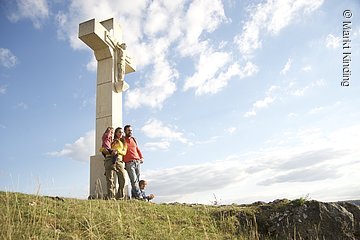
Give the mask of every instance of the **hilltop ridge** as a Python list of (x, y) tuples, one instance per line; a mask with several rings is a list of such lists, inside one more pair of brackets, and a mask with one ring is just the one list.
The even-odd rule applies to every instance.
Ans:
[(43, 197), (18, 193), (0, 192), (0, 239), (265, 239), (300, 239), (353, 240), (360, 239), (360, 207), (350, 202), (327, 203), (302, 198), (294, 200), (280, 199), (268, 203), (258, 202), (251, 204), (213, 206), (211, 205), (173, 203), (169, 204), (152, 204), (147, 202), (131, 200), (124, 201), (83, 200), (54, 197)]

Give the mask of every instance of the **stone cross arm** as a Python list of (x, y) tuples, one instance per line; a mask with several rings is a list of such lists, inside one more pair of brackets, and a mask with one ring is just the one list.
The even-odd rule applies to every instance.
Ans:
[[(113, 35), (117, 34), (121, 37), (121, 32), (120, 27), (116, 26), (112, 18), (104, 21), (99, 22), (94, 19), (79, 24), (79, 35), (78, 37), (94, 51), (95, 56), (98, 61), (107, 58), (113, 57), (114, 44), (118, 43), (117, 38)], [(135, 62), (127, 54), (126, 61), (125, 73), (128, 73), (136, 71)]]

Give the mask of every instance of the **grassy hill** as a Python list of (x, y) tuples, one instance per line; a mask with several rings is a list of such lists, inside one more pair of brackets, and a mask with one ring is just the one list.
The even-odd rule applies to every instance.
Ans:
[[(188, 205), (176, 204), (172, 205), (160, 204), (153, 204), (141, 201), (115, 201), (93, 200), (63, 199), (22, 194), (18, 193), (0, 192), (0, 239), (119, 239), (245, 239), (255, 239), (250, 235), (255, 234), (256, 230), (245, 233), (238, 233), (236, 217), (221, 217), (220, 211), (225, 207), (198, 205)], [(226, 206), (228, 210), (234, 208), (238, 210), (252, 212), (251, 208), (234, 207)]]
[(259, 202), (248, 205), (238, 205), (216, 206), (193, 204), (154, 204), (138, 200), (120, 201), (66, 199), (54, 197), (48, 197), (16, 193), (0, 192), (0, 239), (126, 239), (212, 239), (258, 239), (262, 240), (275, 239), (360, 239), (360, 207), (348, 202), (326, 203), (301, 198), (294, 200), (280, 199), (269, 203)]

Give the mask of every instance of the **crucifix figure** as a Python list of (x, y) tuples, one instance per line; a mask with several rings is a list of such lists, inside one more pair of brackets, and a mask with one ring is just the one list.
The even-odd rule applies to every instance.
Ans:
[(101, 136), (105, 129), (110, 126), (115, 128), (122, 126), (122, 92), (126, 90), (129, 86), (124, 80), (126, 74), (135, 71), (135, 63), (126, 53), (126, 44), (122, 42), (122, 33), (120, 25), (118, 25), (112, 17), (110, 19), (99, 22), (93, 19), (79, 24), (79, 38), (94, 51), (97, 62), (97, 78), (96, 101), (96, 118), (95, 141), (95, 155), (90, 157), (90, 198), (102, 198), (106, 193), (106, 183), (104, 174), (103, 157), (98, 151), (101, 146)]
[(121, 45), (118, 41), (116, 44), (108, 34), (107, 38), (111, 44), (112, 47), (114, 51), (114, 87), (116, 92), (121, 92), (126, 91), (129, 87), (129, 85), (124, 81), (126, 70), (125, 72), (126, 66), (126, 57), (131, 58), (126, 55), (126, 49), (127, 47), (125, 43), (121, 43)]

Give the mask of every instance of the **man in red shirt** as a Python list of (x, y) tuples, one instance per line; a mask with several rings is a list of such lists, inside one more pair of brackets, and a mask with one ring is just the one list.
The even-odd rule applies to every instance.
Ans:
[(127, 125), (124, 127), (125, 135), (125, 141), (127, 145), (127, 151), (125, 155), (123, 156), (123, 160), (125, 163), (125, 168), (129, 176), (131, 184), (132, 189), (131, 190), (131, 197), (134, 198), (140, 198), (140, 196), (141, 192), (139, 187), (140, 171), (140, 164), (142, 164), (144, 160), (143, 156), (140, 150), (137, 145), (137, 143), (134, 137), (132, 137), (132, 129), (131, 125)]

